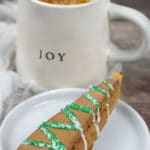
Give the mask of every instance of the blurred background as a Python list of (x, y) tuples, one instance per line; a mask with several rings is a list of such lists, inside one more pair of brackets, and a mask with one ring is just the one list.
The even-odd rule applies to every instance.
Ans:
[(150, 1), (148, 0), (112, 0), (112, 1), (117, 3), (120, 4), (132, 7), (137, 9), (141, 11), (145, 14), (150, 17), (150, 6), (149, 8), (150, 4)]
[[(140, 113), (147, 123), (150, 129), (150, 49), (149, 52), (146, 52), (144, 58), (138, 61), (136, 61), (128, 63), (122, 63), (123, 67), (123, 73), (124, 73), (126, 77), (125, 86), (125, 90), (124, 94), (122, 98), (125, 101), (133, 107)], [(139, 46), (142, 38), (140, 30), (135, 25), (130, 23), (130, 22), (123, 20), (117, 20), (112, 22), (111, 23), (110, 28), (111, 36), (111, 40), (120, 47), (123, 48), (135, 48)], [(12, 29), (15, 29), (16, 19), (16, 4), (17, 0), (0, 0), (0, 50), (4, 48), (9, 50), (11, 44), (7, 46), (3, 45), (1, 45), (2, 43), (2, 39), (4, 43), (4, 35), (7, 39), (8, 38)], [(150, 0), (113, 0), (113, 2), (132, 7), (137, 9), (141, 11), (145, 14), (150, 18)], [(13, 90), (15, 94), (12, 99), (12, 95), (6, 97), (6, 101), (11, 101), (15, 99), (19, 101), (31, 96), (34, 95), (39, 92), (38, 90), (34, 90), (30, 87), (28, 85), (25, 91), (22, 87), (18, 86), (17, 88)], [(3, 57), (5, 64), (9, 69), (14, 70), (14, 67), (10, 61), (7, 61), (7, 57)], [(8, 53), (0, 51), (0, 55), (8, 56)], [(18, 82), (18, 80), (12, 82), (13, 86), (14, 82)], [(17, 93), (19, 88), (20, 92), (18, 95)], [(3, 59), (0, 59), (0, 68), (1, 66), (1, 60)], [(20, 82), (20, 84), (24, 84), (24, 82)], [(4, 103), (4, 105), (8, 105), (8, 103)], [(11, 74), (10, 76), (16, 77), (15, 76)], [(1, 75), (0, 73), (0, 78), (2, 78)], [(2, 85), (3, 81), (1, 81)], [(15, 104), (17, 104), (16, 101)], [(1, 94), (0, 97), (1, 99)]]
[[(130, 63), (123, 63), (123, 72), (125, 73), (126, 77), (125, 88), (125, 92), (123, 97), (123, 101), (124, 100), (131, 105), (143, 116), (150, 128), (150, 49), (149, 52), (145, 54), (145, 57), (139, 61)], [(118, 45), (123, 48), (127, 48), (138, 47), (141, 41), (141, 37), (142, 37), (139, 29), (134, 25), (127, 21), (119, 20), (121, 21), (116, 21), (112, 22), (111, 27), (111, 37), (112, 41)], [(119, 4), (128, 6), (139, 10), (145, 14), (150, 18), (150, 1), (148, 0), (113, 0), (113, 2), (115, 2)]]

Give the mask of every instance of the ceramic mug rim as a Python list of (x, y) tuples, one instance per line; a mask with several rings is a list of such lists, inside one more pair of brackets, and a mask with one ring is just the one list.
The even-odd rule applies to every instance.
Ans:
[(73, 4), (69, 5), (61, 4), (62, 5), (58, 4), (53, 4), (45, 2), (44, 2), (37, 0), (28, 0), (35, 4), (40, 5), (38, 6), (42, 6), (46, 8), (63, 8), (67, 9), (74, 8), (80, 8), (89, 6), (93, 4), (94, 4), (100, 0), (92, 0), (88, 2), (79, 4)]

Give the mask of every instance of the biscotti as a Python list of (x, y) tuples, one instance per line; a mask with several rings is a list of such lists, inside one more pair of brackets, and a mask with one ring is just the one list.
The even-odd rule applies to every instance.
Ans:
[(91, 86), (87, 91), (83, 93), (81, 97), (76, 100), (71, 104), (69, 104), (58, 113), (47, 121), (42, 123), (37, 130), (33, 133), (25, 140), (23, 142), (18, 148), (18, 150), (75, 150), (91, 150), (95, 141), (99, 136), (102, 129), (106, 123), (118, 100), (122, 92), (123, 82), (123, 78), (122, 74), (115, 72), (112, 77), (108, 79), (103, 81), (102, 83), (97, 86)]

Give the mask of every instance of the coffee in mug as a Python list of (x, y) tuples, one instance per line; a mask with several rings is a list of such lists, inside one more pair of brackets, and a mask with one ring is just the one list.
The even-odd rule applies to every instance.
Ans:
[(65, 5), (78, 4), (89, 2), (89, 0), (38, 0), (40, 1), (53, 4), (60, 4)]

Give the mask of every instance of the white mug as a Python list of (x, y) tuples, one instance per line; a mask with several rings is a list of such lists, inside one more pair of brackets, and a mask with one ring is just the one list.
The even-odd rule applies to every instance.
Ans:
[[(94, 84), (103, 79), (107, 72), (107, 63), (108, 59), (112, 61), (129, 61), (141, 58), (145, 50), (150, 49), (150, 23), (147, 17), (134, 9), (111, 3), (109, 0), (92, 0), (89, 2), (83, 4), (65, 5), (50, 4), (36, 0), (20, 0), (19, 4), (18, 21), (17, 45), (16, 62), (18, 72), (30, 79), (37, 81), (37, 83), (43, 87), (51, 88), (74, 87), (84, 87), (90, 84)], [(114, 48), (110, 49), (109, 26), (109, 19), (118, 19), (120, 18), (129, 20), (136, 24), (141, 30), (143, 34), (143, 43), (139, 49), (131, 51), (125, 51)]]

